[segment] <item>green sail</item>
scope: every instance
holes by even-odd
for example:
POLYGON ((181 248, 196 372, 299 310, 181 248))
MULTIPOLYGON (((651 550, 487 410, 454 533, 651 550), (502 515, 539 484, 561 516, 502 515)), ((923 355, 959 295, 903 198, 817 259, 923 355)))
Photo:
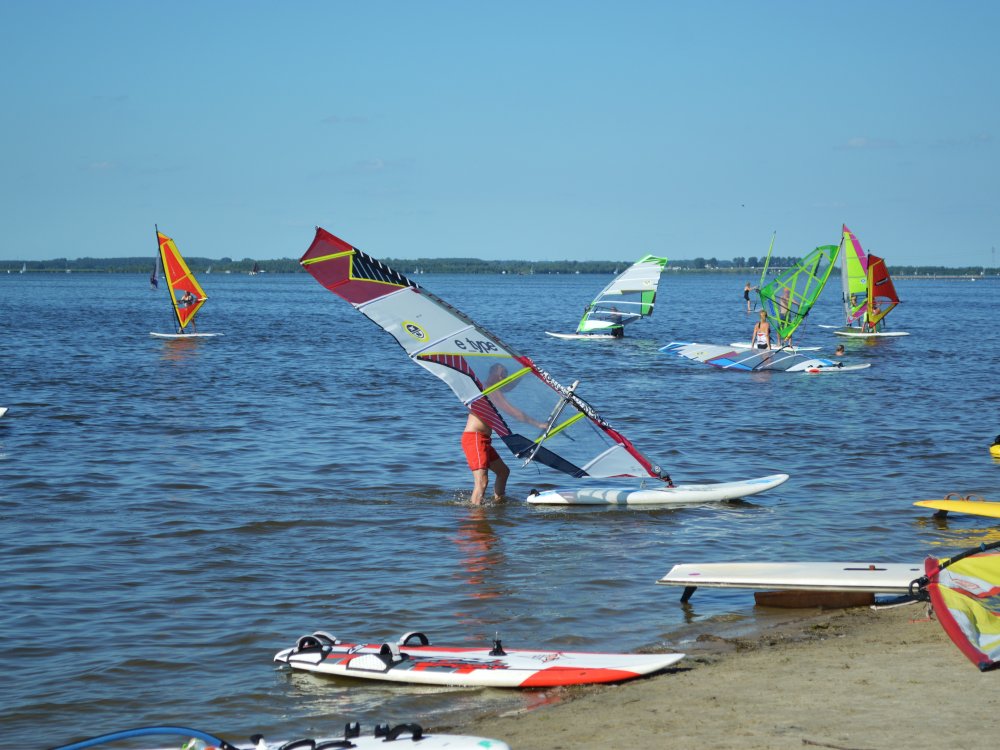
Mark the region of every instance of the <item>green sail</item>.
POLYGON ((836 245, 819 246, 794 266, 781 273, 759 291, 762 307, 766 311, 769 322, 783 341, 790 338, 812 307, 825 286, 839 255, 840 246, 836 245))

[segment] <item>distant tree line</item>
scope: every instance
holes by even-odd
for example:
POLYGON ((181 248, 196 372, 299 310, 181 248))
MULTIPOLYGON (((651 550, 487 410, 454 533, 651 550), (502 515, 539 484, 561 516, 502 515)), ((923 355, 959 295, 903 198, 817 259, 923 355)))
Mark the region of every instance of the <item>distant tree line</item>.
MULTIPOLYGON (((388 258, 383 261, 405 275, 428 273, 455 274, 596 274, 607 275, 624 270, 633 261, 561 261, 483 260, 472 258, 430 258, 404 259, 388 258)), ((136 273, 150 274, 154 265, 154 258, 147 256, 126 258, 82 258, 74 260, 63 258, 41 261, 8 260, 0 262, 0 273, 17 273, 26 265, 27 272, 136 273)), ((765 257, 739 256, 729 260, 698 257, 693 259, 668 261, 668 268, 675 271, 721 271, 735 273, 761 271, 765 257)), ((999 275, 999 268, 893 265, 889 271, 895 276, 946 276, 999 275)), ((226 257, 218 259, 192 257, 185 259, 192 271, 199 276, 211 269, 213 273, 249 273, 255 262, 252 258, 237 260, 226 257)), ((303 271, 297 260, 289 258, 256 261, 260 269, 268 273, 298 273, 303 271)), ((792 256, 771 256, 770 269, 777 270, 794 265, 799 258, 792 256)))

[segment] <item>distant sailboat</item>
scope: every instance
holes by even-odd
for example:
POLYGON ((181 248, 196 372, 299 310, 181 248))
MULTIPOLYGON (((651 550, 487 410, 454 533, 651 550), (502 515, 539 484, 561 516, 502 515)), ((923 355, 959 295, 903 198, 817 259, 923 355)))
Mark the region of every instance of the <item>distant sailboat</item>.
POLYGON ((26 263, 22 265, 22 268, 19 273, 22 274, 26 273, 27 270, 26 263))
POLYGON ((623 337, 624 326, 652 314, 658 285, 662 270, 667 262, 666 258, 646 255, 613 279, 587 307, 575 333, 561 333, 545 332, 551 336, 567 339, 581 339, 594 338, 609 339, 623 337))
POLYGON ((884 260, 872 254, 866 255, 855 235, 846 226, 842 224, 842 244, 844 251, 841 266, 845 326, 833 332, 837 335, 862 338, 904 336, 909 334, 903 331, 885 331, 883 319, 900 302, 884 260))
POLYGON ((263 272, 261 271, 258 263, 255 261, 249 275, 254 276, 258 275, 263 272))
MULTIPOLYGON (((177 339, 181 338, 210 337, 221 335, 214 333, 194 333, 194 320, 195 316, 207 300, 206 294, 188 267, 173 240, 160 232, 157 226, 156 231, 158 246, 158 267, 162 270, 167 286, 172 308, 178 328, 176 333, 164 333, 150 332, 153 337, 177 339), (178 291, 183 292, 180 300, 177 296, 178 291), (192 332, 185 332, 188 326, 192 327, 192 332)), ((156 279, 156 267, 149 280, 153 286, 157 286, 156 279)))
POLYGON ((211 274, 212 270, 212 266, 210 265, 206 271, 206 275, 207 275, 211 274))

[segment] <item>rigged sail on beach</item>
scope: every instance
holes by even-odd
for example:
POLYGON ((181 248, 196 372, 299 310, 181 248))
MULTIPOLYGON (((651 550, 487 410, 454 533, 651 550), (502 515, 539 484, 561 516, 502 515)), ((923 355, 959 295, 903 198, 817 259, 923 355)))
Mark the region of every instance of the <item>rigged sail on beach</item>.
POLYGON ((759 290, 760 301, 769 321, 782 341, 789 339, 802 322, 815 303, 827 282, 839 254, 840 245, 828 245, 817 248, 759 290))
POLYGON ((588 306, 577 328, 577 334, 606 334, 652 314, 661 273, 667 262, 667 258, 646 255, 620 274, 607 286, 598 295, 588 306))
POLYGON ((1000 666, 1000 548, 1000 541, 971 549, 951 558, 941 559, 930 557, 925 561, 925 576, 915 581, 929 596, 939 623, 961 652, 983 672, 1000 666))
POLYGON ((516 458, 543 464, 574 477, 645 477, 670 479, 574 392, 577 384, 565 387, 483 327, 403 275, 319 227, 313 241, 299 262, 321 285, 348 302, 396 340, 413 362, 445 382, 463 404, 493 429, 516 458))
MULTIPOLYGON (((173 240, 169 237, 159 232, 157 227, 156 232, 158 246, 160 267, 167 283, 167 288, 180 333, 193 322, 196 315, 207 300, 206 294, 190 270, 173 240), (189 293, 194 297, 194 301, 190 303, 181 302, 185 293, 189 293)), ((155 269, 150 281, 155 286, 155 269)))

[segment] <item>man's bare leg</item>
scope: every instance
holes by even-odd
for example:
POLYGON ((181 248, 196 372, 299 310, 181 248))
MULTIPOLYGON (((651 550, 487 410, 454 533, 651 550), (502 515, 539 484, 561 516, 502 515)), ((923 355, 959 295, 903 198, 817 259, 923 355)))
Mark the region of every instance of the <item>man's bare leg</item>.
POLYGON ((473 470, 474 484, 473 492, 470 500, 472 504, 477 505, 482 504, 488 484, 488 473, 487 469, 480 469, 478 470, 473 470))
POLYGON ((506 490, 506 485, 510 472, 508 466, 501 460, 496 460, 491 463, 489 468, 493 471, 496 476, 494 484, 494 500, 501 500, 505 494, 506 490))

